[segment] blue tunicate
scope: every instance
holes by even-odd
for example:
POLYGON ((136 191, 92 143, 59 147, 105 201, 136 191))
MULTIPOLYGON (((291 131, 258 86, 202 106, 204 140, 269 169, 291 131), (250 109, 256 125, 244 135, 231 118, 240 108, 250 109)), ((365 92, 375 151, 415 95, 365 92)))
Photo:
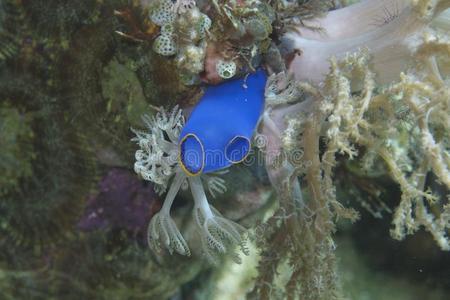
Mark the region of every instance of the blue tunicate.
POLYGON ((264 92, 267 76, 262 69, 246 77, 226 82, 216 86, 208 86, 203 97, 193 110, 182 131, 179 139, 180 151, 179 159, 182 167, 189 175, 212 172, 228 167, 245 159, 250 150, 250 142, 264 105, 264 92))

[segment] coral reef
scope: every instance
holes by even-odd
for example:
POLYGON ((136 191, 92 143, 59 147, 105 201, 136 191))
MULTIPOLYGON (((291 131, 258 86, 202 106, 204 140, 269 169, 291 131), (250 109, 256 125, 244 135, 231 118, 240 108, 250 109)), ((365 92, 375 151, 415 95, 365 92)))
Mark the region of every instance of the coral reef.
POLYGON ((335 299, 350 298, 447 299, 450 251, 450 151, 449 138, 450 94, 449 0, 341 0, 236 0, 129 0, 43 1, 0 0, 0 299, 335 299), (215 158, 202 156, 214 152, 215 158))
MULTIPOLYGON (((300 64, 294 60, 291 67, 297 79, 309 79, 313 82, 324 81, 320 86, 305 82, 297 82, 282 73, 270 77, 267 91, 266 104, 270 110, 264 116, 261 131, 268 139, 266 161, 270 178, 275 186, 282 187, 279 191, 281 209, 269 222, 269 231, 266 224, 263 228, 267 233, 260 246, 264 250, 260 266, 260 274, 254 294, 267 299, 274 292, 268 283, 274 282, 274 274, 268 271, 288 260, 291 270, 291 277, 285 284, 288 299, 300 293, 304 299, 331 299, 339 297, 336 281, 333 234, 335 230, 335 218, 348 218, 353 221, 358 218, 357 211, 343 207, 341 200, 336 197, 336 186, 341 179, 334 177, 334 169, 345 159, 358 160, 362 170, 368 174, 380 172, 378 162, 384 163, 383 174, 389 175, 400 187, 402 196, 393 216, 392 237, 400 239, 422 228, 430 232, 441 249, 448 250, 448 206, 445 193, 440 190, 434 191, 426 184, 426 178, 432 174, 448 189, 448 164, 443 157, 448 157, 448 131, 442 128, 448 127, 448 37, 438 29, 434 30, 418 21, 419 28, 427 27, 424 31, 413 28, 414 39, 402 32, 401 38, 407 41, 414 41, 414 47, 410 46, 406 55, 415 62, 400 75, 400 80, 380 89, 376 81, 376 68, 393 68, 400 74, 399 66, 381 66, 377 64, 378 50, 371 45, 370 38, 366 43, 359 41, 358 46, 370 48, 347 54, 339 60, 332 57, 329 63, 330 72, 324 77, 302 65, 303 57, 314 57, 325 63, 320 57, 323 52, 308 54, 310 43, 299 36, 293 38, 300 48, 300 64), (287 241, 273 250, 274 240, 287 241), (300 191, 299 176, 306 188, 305 192, 300 191)), ((443 1, 439 3, 417 4, 408 6, 407 10, 430 23, 433 12, 449 6, 443 1)), ((385 42, 397 44, 398 40, 389 37, 385 42)), ((333 42, 323 41, 323 51, 327 51, 326 45, 333 42)), ((333 48, 332 52, 339 56, 339 48, 333 48)), ((395 49, 395 45, 390 45, 389 50, 395 49)), ((390 77, 382 73, 382 79, 390 77)), ((409 16, 409 20, 414 21, 414 16, 409 16)))

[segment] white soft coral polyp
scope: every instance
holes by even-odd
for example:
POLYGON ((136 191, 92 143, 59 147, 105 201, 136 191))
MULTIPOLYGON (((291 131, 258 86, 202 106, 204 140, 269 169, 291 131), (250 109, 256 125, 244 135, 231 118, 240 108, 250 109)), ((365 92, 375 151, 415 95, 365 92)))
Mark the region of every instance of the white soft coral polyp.
POLYGON ((211 206, 208 203, 202 183, 199 177, 189 177, 188 179, 195 203, 194 210, 194 217, 200 230, 203 251, 209 260, 214 262, 216 259, 216 253, 223 253, 227 252, 227 247, 232 247, 237 244, 241 244, 241 248, 245 253, 245 249, 242 245, 242 234, 246 231, 244 227, 221 216, 221 214, 211 206))

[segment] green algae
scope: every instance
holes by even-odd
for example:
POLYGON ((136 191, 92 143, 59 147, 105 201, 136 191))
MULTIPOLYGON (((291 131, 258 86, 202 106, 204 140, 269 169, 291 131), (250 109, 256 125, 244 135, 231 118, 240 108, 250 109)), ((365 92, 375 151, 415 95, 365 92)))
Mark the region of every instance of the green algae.
POLYGON ((0 196, 8 192, 9 190, 17 188, 20 179, 28 177, 32 175, 32 163, 35 158, 32 143, 34 136, 33 130, 30 126, 30 115, 21 114, 19 110, 10 106, 7 101, 0 108, 0 147, 2 150, 0 154, 0 172, 2 175, 0 178, 0 196))

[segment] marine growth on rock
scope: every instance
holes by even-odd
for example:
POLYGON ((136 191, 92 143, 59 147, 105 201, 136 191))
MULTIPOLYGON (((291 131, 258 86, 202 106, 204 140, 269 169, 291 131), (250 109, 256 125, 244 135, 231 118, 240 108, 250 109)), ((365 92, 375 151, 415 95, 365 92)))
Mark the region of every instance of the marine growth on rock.
POLYGON ((88 1, 54 0, 0 0, 0 299, 297 299, 316 300, 359 299, 448 299, 450 255, 450 0, 136 0, 88 1))

